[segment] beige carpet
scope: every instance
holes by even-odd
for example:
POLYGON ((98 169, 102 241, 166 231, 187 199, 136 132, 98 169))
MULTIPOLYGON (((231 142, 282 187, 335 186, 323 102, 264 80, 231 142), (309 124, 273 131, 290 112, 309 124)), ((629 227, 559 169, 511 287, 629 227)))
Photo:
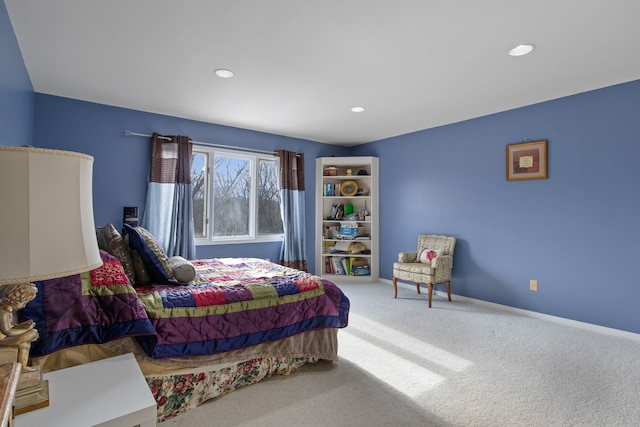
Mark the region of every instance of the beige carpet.
POLYGON ((176 426, 440 426, 640 426, 640 340, 572 327, 459 299, 450 303, 441 296, 434 296, 433 309, 427 309, 426 293, 417 296, 415 287, 400 286, 398 298, 394 300, 392 287, 387 283, 340 285, 352 302, 350 325, 339 333, 339 362, 310 365, 287 377, 278 377, 238 390, 173 419, 159 424, 163 427, 176 426))

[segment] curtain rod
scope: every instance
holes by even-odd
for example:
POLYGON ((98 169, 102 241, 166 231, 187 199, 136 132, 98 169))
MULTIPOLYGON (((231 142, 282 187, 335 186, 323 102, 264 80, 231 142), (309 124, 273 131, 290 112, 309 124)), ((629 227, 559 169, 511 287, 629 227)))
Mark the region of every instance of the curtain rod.
MULTIPOLYGON (((192 139, 191 143, 198 145, 210 146, 220 148, 225 148, 244 151, 258 153, 269 154, 277 156, 276 152, 254 149, 240 147, 234 146, 223 145, 214 143, 194 141, 192 139)), ((124 130, 123 132, 125 136, 132 136, 151 137, 153 135, 134 132, 128 130, 124 130)), ((171 138, 163 136, 159 136, 160 139, 171 140, 171 138)))

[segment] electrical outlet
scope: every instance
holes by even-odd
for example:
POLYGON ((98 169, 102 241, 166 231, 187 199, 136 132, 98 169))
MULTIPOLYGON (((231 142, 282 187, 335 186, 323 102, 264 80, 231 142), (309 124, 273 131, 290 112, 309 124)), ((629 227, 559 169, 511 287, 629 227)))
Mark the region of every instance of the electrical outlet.
POLYGON ((536 280, 530 280, 530 290, 533 291, 537 291, 538 289, 538 281, 536 280))

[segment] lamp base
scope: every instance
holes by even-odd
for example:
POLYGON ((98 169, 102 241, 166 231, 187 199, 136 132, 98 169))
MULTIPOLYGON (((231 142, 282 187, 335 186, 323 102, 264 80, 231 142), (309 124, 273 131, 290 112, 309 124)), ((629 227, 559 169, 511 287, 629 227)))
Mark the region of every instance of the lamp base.
POLYGON ((38 391, 15 397, 14 409, 14 413, 16 416, 22 414, 38 409, 49 406, 49 396, 48 381, 44 380, 42 388, 38 391))
POLYGON ((21 373, 19 377, 18 383, 15 394, 14 410, 14 414, 18 415, 48 406, 49 406, 49 396, 48 381, 43 379, 40 366, 32 366, 35 370, 21 373))

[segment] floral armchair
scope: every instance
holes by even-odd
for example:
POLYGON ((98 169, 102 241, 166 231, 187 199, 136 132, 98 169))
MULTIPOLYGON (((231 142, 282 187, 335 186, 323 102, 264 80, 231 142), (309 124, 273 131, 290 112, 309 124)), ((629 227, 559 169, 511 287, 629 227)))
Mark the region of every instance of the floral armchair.
POLYGON ((430 309, 434 284, 446 283, 448 299, 451 302, 450 284, 454 250, 456 239, 452 237, 440 235, 419 235, 417 251, 405 252, 399 252, 398 261, 393 264, 393 282, 395 294, 394 298, 397 298, 397 280, 407 281, 416 283, 417 291, 420 295, 420 284, 428 284, 428 305, 430 309))

